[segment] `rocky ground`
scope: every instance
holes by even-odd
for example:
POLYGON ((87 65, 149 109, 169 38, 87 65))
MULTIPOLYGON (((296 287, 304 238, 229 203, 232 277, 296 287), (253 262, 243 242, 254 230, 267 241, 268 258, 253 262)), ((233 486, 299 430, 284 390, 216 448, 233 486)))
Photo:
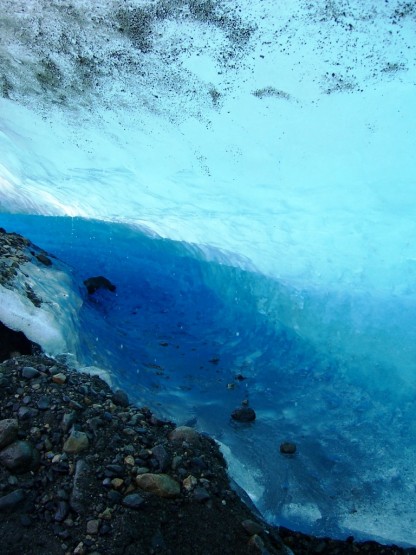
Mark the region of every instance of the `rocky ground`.
POLYGON ((1 552, 5 555, 74 554, 128 555, 139 554, 174 554, 181 555, 244 554, 375 553, 398 554, 406 551, 396 547, 384 547, 372 542, 361 543, 314 538, 284 529, 271 528, 252 513, 230 486, 223 457, 214 441, 192 429, 161 421, 147 409, 130 406, 125 392, 113 392, 100 378, 70 370, 55 360, 39 355, 11 357, 0 365, 0 501, 1 552))

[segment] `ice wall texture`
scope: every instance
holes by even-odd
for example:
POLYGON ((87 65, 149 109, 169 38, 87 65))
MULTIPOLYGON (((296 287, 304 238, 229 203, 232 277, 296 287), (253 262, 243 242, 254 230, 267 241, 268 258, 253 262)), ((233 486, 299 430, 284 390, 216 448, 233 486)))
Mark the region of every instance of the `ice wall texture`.
MULTIPOLYGON (((397 443, 389 444, 395 454, 413 433, 410 417, 416 377, 415 276, 415 88, 416 8, 413 2, 268 0, 247 2, 189 0, 83 2, 2 1, 0 70, 3 96, 0 102, 0 208, 3 212, 91 217, 140 225, 160 236, 197 245, 207 261, 219 261, 237 269, 253 269, 267 278, 251 281, 248 289, 255 314, 267 320, 272 328, 290 330, 325 362, 329 361, 332 374, 315 372, 309 383, 301 371, 289 384, 309 384, 307 399, 320 417, 333 403, 339 416, 348 414, 337 428, 367 426, 380 445, 388 438, 381 433, 393 422, 397 443), (335 392, 349 390, 350 409, 335 392), (335 380, 324 396, 317 384, 335 380), (354 389, 342 385, 345 375, 354 389)), ((367 462, 365 499, 378 499, 377 509, 351 514, 355 525, 405 541, 414 541, 410 528, 411 504, 397 512, 393 490, 400 491, 400 502, 414 495, 412 472, 407 462, 414 456, 404 448, 399 464, 381 462, 387 455, 380 446, 377 458, 378 489, 371 477, 372 450, 367 462), (376 511, 384 515, 382 522, 374 526, 376 511)), ((287 474, 286 513, 289 519, 309 506, 311 521, 318 520, 315 504, 293 497, 293 475, 287 474)), ((285 425, 311 421, 311 412, 285 407, 290 402, 284 396, 285 425)), ((220 271, 209 283, 214 290, 228 289, 220 271)), ((320 480, 329 467, 317 463, 314 473, 320 480)), ((270 495, 267 507, 281 503, 270 495)), ((352 446, 341 460, 353 458, 352 446)), ((46 249, 48 245, 26 233, 46 249)))
POLYGON ((351 359, 386 363, 394 373, 414 385, 416 346, 413 316, 415 293, 414 211, 415 29, 416 8, 412 2, 302 1, 221 2, 197 0, 159 2, 3 2, 1 68, 3 97, 1 101, 1 206, 2 211, 85 216, 138 223, 162 236, 228 252, 229 263, 247 266, 287 283, 296 291, 290 307, 280 318, 320 348, 351 359))

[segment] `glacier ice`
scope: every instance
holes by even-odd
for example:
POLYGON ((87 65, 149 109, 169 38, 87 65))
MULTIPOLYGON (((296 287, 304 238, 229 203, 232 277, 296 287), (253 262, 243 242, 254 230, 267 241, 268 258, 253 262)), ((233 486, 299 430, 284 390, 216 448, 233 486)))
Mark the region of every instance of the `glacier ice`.
POLYGON ((415 6, 401 1, 317 0, 262 1, 172 0, 113 0, 103 3, 4 0, 1 18, 0 181, 1 226, 24 234, 74 268, 79 284, 90 275, 104 274, 117 284, 117 295, 101 293, 83 303, 79 313, 80 346, 77 353, 83 366, 111 371, 111 382, 129 388, 134 398, 184 422, 192 420, 223 443, 236 478, 270 520, 322 534, 363 536, 414 544, 415 427, 413 421, 416 370, 415 281, 415 77, 415 6), (255 425, 242 428, 228 422, 229 411, 247 395, 259 416, 255 425), (300 444, 297 456, 286 460, 277 453, 279 438, 300 444), (234 380, 239 372, 248 379, 234 380))
POLYGON ((40 263, 36 264, 28 258, 14 270, 14 278, 8 281, 2 280, 0 287, 0 321, 10 329, 23 332, 29 340, 41 346, 46 353, 52 355, 57 355, 65 353, 77 353, 79 346, 78 336, 79 330, 78 313, 82 304, 82 300, 78 291, 74 286, 69 269, 57 261, 49 267, 45 267, 40 263))

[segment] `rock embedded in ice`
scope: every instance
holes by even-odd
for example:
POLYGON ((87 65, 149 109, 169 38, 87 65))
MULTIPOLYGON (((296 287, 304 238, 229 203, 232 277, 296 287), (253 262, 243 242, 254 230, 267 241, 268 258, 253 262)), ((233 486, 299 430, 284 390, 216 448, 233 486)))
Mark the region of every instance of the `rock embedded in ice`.
POLYGON ((287 455, 290 455, 295 454, 295 453, 297 449, 295 444, 290 442, 283 442, 280 446, 280 453, 287 455))
POLYGON ((241 422, 253 422, 256 418, 256 413, 251 407, 243 406, 236 409, 232 412, 231 417, 234 420, 241 422))
POLYGON ((52 262, 49 257, 48 257, 42 253, 38 253, 40 254, 36 254, 36 259, 44 265, 47 266, 51 266, 52 264, 52 262))
POLYGON ((92 277, 84 280, 84 284, 86 287, 89 294, 93 294, 99 289, 106 289, 112 292, 114 292, 116 289, 115 285, 111 283, 108 279, 103 276, 92 277))

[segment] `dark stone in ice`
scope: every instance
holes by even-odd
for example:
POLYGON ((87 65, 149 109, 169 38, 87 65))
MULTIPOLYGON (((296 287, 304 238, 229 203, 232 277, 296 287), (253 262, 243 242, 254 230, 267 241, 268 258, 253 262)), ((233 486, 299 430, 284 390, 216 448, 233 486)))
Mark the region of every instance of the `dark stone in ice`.
POLYGON ((240 422, 251 422, 255 420, 256 419, 256 415, 255 411, 251 408, 246 406, 242 406, 234 410, 231 415, 232 419, 233 419, 240 422))
POLYGON ((89 294, 93 294, 99 289, 106 289, 112 292, 116 291, 116 287, 106 278, 102 276, 92 277, 84 280, 84 284, 86 287, 89 294))
POLYGON ((296 445, 293 443, 287 442, 285 442, 280 445, 280 452, 283 454, 293 455, 296 451, 296 445))
POLYGON ((52 261, 45 255, 41 253, 36 255, 37 260, 46 266, 50 266, 52 265, 52 261))

